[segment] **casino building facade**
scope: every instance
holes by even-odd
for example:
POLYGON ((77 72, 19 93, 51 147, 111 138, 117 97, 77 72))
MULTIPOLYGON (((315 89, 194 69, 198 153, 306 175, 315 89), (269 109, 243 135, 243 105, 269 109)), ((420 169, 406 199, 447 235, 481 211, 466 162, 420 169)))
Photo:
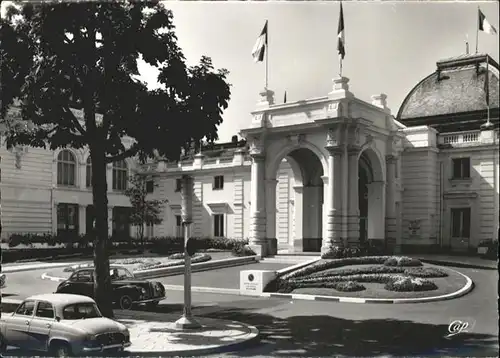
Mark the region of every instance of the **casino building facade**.
MULTIPOLYGON (((499 66, 492 58, 480 54, 462 56, 437 62, 436 70, 415 86, 406 97, 396 115, 391 114, 384 94, 373 95, 370 103, 360 100, 350 91, 348 78, 334 79, 332 91, 323 97, 276 105, 272 91, 263 91, 248 124, 233 141, 203 148, 200 153, 187 153, 178 164, 157 160, 140 168, 130 161, 125 167, 139 169, 158 184, 150 196, 169 199, 164 209, 164 222, 148 229, 149 236, 181 236, 181 176, 188 175, 193 177, 193 224, 190 233, 195 236, 224 237, 249 240, 252 247, 263 255, 288 252, 321 251, 334 244, 357 245, 360 241, 377 240, 396 251, 442 249, 453 251, 474 250, 482 239, 498 239, 499 189, 498 89, 499 66), (486 100, 485 81, 486 75, 489 95, 489 122, 486 100)), ((45 215, 43 220, 30 219, 29 232, 61 229, 58 216, 47 212, 67 200, 77 207, 80 232, 87 215, 85 156, 78 157, 74 167, 75 185, 70 188, 59 180, 59 171, 69 161, 54 154, 37 163, 47 174, 47 186, 56 193, 69 192, 69 197, 51 193, 61 200, 55 204, 52 197, 40 200, 40 205, 31 204, 33 215, 45 215)), ((12 189, 18 174, 10 167, 7 177, 2 178, 2 203, 6 233, 20 230, 9 223, 9 217, 16 223, 22 215, 3 203, 5 195, 19 203, 30 198, 25 192, 30 188, 12 189)), ((110 215, 114 215, 112 206, 127 207, 126 198, 119 194, 117 165, 110 167, 110 215)), ((3 150, 2 157, 10 157, 13 166, 17 154, 3 150)), ((32 152, 30 148, 23 156, 28 158, 32 152)), ((122 224, 120 229, 132 231, 122 224)))

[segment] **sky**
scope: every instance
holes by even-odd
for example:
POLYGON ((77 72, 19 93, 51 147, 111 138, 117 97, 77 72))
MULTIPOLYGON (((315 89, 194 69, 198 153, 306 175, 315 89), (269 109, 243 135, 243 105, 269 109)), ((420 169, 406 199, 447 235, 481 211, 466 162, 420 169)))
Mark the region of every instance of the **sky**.
MULTIPOLYGON (((265 83, 265 63, 255 63, 251 55, 252 48, 267 18, 269 39, 269 89, 275 91, 275 103, 282 103, 285 89, 288 103, 327 95, 332 90, 332 79, 338 76, 339 64, 336 46, 339 11, 339 2, 299 1, 235 2, 165 1, 164 6, 173 11, 178 41, 190 65, 197 63, 203 54, 211 57, 215 67, 229 70, 228 82, 232 84, 230 105, 224 112, 224 121, 219 128, 219 142, 228 141, 242 129, 250 125, 251 116, 265 83)), ((395 116, 407 93, 423 78, 435 71, 438 60, 465 54, 467 37, 471 54, 476 50, 477 9, 479 5, 489 22, 499 31, 498 1, 414 1, 343 1, 345 31, 346 54, 343 64, 343 75, 349 78, 350 91, 361 100, 371 101, 371 95, 385 93, 390 108, 395 116)), ((498 62, 499 36, 479 33, 479 52, 488 53, 498 62)), ((156 81, 156 71, 140 61, 139 68, 143 79, 154 89, 156 81)))

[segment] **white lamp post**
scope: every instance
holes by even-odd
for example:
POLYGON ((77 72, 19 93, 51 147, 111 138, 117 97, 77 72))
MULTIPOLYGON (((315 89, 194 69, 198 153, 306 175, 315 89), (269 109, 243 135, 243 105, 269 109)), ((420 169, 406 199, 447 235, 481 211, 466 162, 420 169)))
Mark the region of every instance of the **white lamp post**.
POLYGON ((188 253, 186 247, 189 237, 189 226, 192 222, 192 213, 193 181, 191 176, 183 175, 181 193, 182 198, 181 215, 183 223, 184 237, 184 257, 185 261, 184 284, 184 309, 183 316, 175 322, 177 327, 183 329, 193 329, 200 328, 201 326, 192 315, 191 310, 191 258, 188 253))

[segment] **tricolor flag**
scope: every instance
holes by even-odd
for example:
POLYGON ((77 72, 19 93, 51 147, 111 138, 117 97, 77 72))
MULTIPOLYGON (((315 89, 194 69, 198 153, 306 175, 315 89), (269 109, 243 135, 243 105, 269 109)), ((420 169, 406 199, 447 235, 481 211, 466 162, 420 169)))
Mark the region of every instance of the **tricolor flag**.
POLYGON ((345 55, 345 42, 344 25, 344 21, 342 3, 340 3, 340 13, 338 27, 338 41, 337 48, 340 59, 344 59, 345 55))
POLYGON ((263 60, 267 45, 267 28, 268 22, 267 19, 264 27, 261 33, 257 39, 255 44, 252 50, 252 55, 254 59, 255 62, 262 62, 263 60))
POLYGON ((497 34, 495 27, 490 24, 487 20, 485 16, 479 8, 478 11, 478 22, 479 30, 484 32, 488 34, 497 34))

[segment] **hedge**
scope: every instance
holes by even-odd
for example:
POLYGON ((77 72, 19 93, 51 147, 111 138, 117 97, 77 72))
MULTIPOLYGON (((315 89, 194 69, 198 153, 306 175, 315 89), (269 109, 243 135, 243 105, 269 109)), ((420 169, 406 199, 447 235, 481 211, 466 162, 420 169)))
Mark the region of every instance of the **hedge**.
MULTIPOLYGON (((2 258, 4 263, 20 261, 21 260, 54 259, 72 256, 79 256, 92 255, 93 251, 92 237, 90 235, 72 236, 41 234, 13 234, 9 239, 3 241, 8 243, 10 249, 2 250, 2 258), (50 247, 35 248, 33 247, 21 248, 15 248, 22 244, 26 245, 39 244, 45 244, 50 247), (57 247, 54 245, 63 245, 57 247)), ((128 238, 111 236, 108 241, 110 252, 118 250, 122 252, 125 250, 138 250, 137 253, 141 252, 145 249, 157 254, 166 255, 183 252, 184 248, 184 237, 165 237, 145 238, 142 245, 141 240, 128 238)), ((202 251, 211 249, 232 251, 234 255, 239 256, 256 255, 247 245, 248 241, 244 240, 221 238, 194 237, 195 247, 196 251, 202 251)))

